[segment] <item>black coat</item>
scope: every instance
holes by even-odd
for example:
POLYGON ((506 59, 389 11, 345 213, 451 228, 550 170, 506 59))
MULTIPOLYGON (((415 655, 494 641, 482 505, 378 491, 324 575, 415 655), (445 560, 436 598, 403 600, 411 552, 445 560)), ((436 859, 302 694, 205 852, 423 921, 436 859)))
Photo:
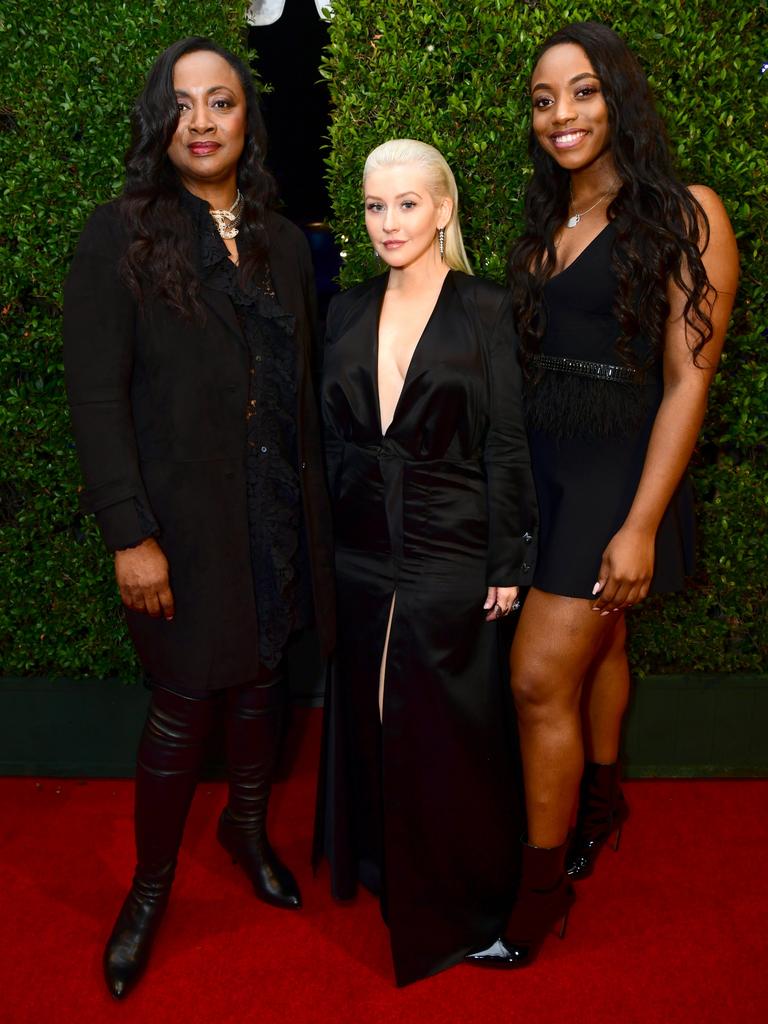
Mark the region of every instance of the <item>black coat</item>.
MULTIPOLYGON (((259 669, 257 620, 249 545, 246 481, 246 412, 249 370, 248 353, 231 299, 223 293, 203 286, 204 321, 188 323, 161 301, 147 297, 140 309, 117 270, 128 239, 115 202, 96 209, 82 233, 65 287, 65 372, 74 432, 85 484, 81 497, 83 510, 94 513, 109 550, 123 549, 154 533, 168 558, 176 611, 171 622, 126 610, 129 628, 144 667, 156 680, 198 690, 237 684, 256 678, 259 669)), ((295 340, 298 346, 297 433, 304 518, 311 564, 317 628, 324 653, 331 648, 335 629, 330 524, 310 366, 314 309, 314 286, 309 248, 300 230, 277 214, 268 215, 270 272, 279 304, 296 318, 295 340)))
POLYGON ((315 854, 329 856, 334 895, 351 897, 358 880, 384 894, 397 981, 407 983, 455 963, 470 949, 487 947, 501 932, 511 899, 522 822, 514 786, 512 725, 498 623, 484 621, 487 587, 529 584, 535 564, 537 513, 522 412, 521 378, 508 293, 491 282, 451 271, 412 357, 390 427, 381 434, 377 373, 378 322, 388 276, 379 277, 333 299, 329 312, 323 371, 322 404, 334 516, 339 635, 327 697, 315 854), (383 696, 383 723, 378 715, 379 670, 394 595, 383 696))

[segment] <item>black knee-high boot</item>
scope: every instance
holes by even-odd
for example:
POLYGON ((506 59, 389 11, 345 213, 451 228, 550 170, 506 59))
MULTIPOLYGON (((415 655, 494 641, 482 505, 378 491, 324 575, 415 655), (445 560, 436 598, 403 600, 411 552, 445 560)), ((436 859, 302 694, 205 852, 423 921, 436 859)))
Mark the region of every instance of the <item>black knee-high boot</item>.
POLYGON ((301 906, 301 896, 293 875, 272 850, 267 837, 266 823, 268 802, 282 727, 285 702, 285 685, 281 674, 277 673, 267 680, 227 690, 226 754, 229 779, 229 801, 220 818, 217 835, 220 843, 242 866, 252 883, 256 894, 262 900, 280 908, 295 909, 301 906))
POLYGON ((104 953, 104 973, 110 993, 121 999, 139 979, 147 964, 153 940, 168 901, 184 826, 197 781, 204 744, 213 720, 213 701, 209 699, 192 699, 155 686, 140 744, 137 761, 135 803, 135 825, 137 864, 132 886, 118 916, 104 953))

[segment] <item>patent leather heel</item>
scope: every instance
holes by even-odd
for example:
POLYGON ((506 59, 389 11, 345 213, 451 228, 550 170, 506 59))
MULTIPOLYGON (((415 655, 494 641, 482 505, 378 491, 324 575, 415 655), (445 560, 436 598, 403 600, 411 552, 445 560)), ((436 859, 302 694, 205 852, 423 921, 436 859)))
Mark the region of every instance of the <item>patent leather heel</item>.
POLYGON ((513 969, 528 966, 534 962, 547 936, 559 922, 557 934, 561 940, 565 935, 571 907, 574 901, 573 888, 564 872, 565 845, 549 849, 524 844, 520 886, 504 935, 487 949, 473 952, 467 955, 466 960, 474 965, 495 969, 513 969))
POLYGON ((572 880, 579 880, 589 877, 592 873, 601 848, 613 837, 612 849, 618 853, 623 826, 629 815, 629 808, 619 784, 620 769, 618 763, 607 765, 588 762, 585 767, 580 790, 580 799, 576 827, 571 839, 566 860, 566 872, 572 880))

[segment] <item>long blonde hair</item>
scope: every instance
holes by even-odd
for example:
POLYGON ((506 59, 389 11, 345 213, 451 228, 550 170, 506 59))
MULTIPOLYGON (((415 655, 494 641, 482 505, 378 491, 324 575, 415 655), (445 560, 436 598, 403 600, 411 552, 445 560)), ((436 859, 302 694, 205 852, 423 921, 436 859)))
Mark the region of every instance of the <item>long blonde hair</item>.
POLYGON ((363 174, 363 184, 371 172, 382 168, 407 164, 415 164, 424 172, 428 190, 433 200, 438 202, 447 197, 451 199, 453 206, 450 218, 445 228, 445 248, 444 259, 450 268, 473 274, 464 246, 458 215, 458 192, 453 173, 441 153, 434 146, 410 139, 394 139, 381 144, 370 153, 365 163, 363 174))

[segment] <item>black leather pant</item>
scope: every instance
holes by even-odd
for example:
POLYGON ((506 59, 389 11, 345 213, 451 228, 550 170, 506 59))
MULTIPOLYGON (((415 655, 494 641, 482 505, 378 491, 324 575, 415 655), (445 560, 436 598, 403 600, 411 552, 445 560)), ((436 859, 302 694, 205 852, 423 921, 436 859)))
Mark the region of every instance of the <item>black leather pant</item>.
POLYGON ((278 670, 267 678, 196 698, 185 696, 159 685, 154 686, 138 753, 136 777, 135 822, 138 877, 172 876, 187 816, 198 778, 206 743, 217 715, 224 704, 226 752, 229 786, 228 808, 232 817, 252 831, 260 832, 264 829, 268 801, 282 726, 286 694, 283 676, 278 670))

